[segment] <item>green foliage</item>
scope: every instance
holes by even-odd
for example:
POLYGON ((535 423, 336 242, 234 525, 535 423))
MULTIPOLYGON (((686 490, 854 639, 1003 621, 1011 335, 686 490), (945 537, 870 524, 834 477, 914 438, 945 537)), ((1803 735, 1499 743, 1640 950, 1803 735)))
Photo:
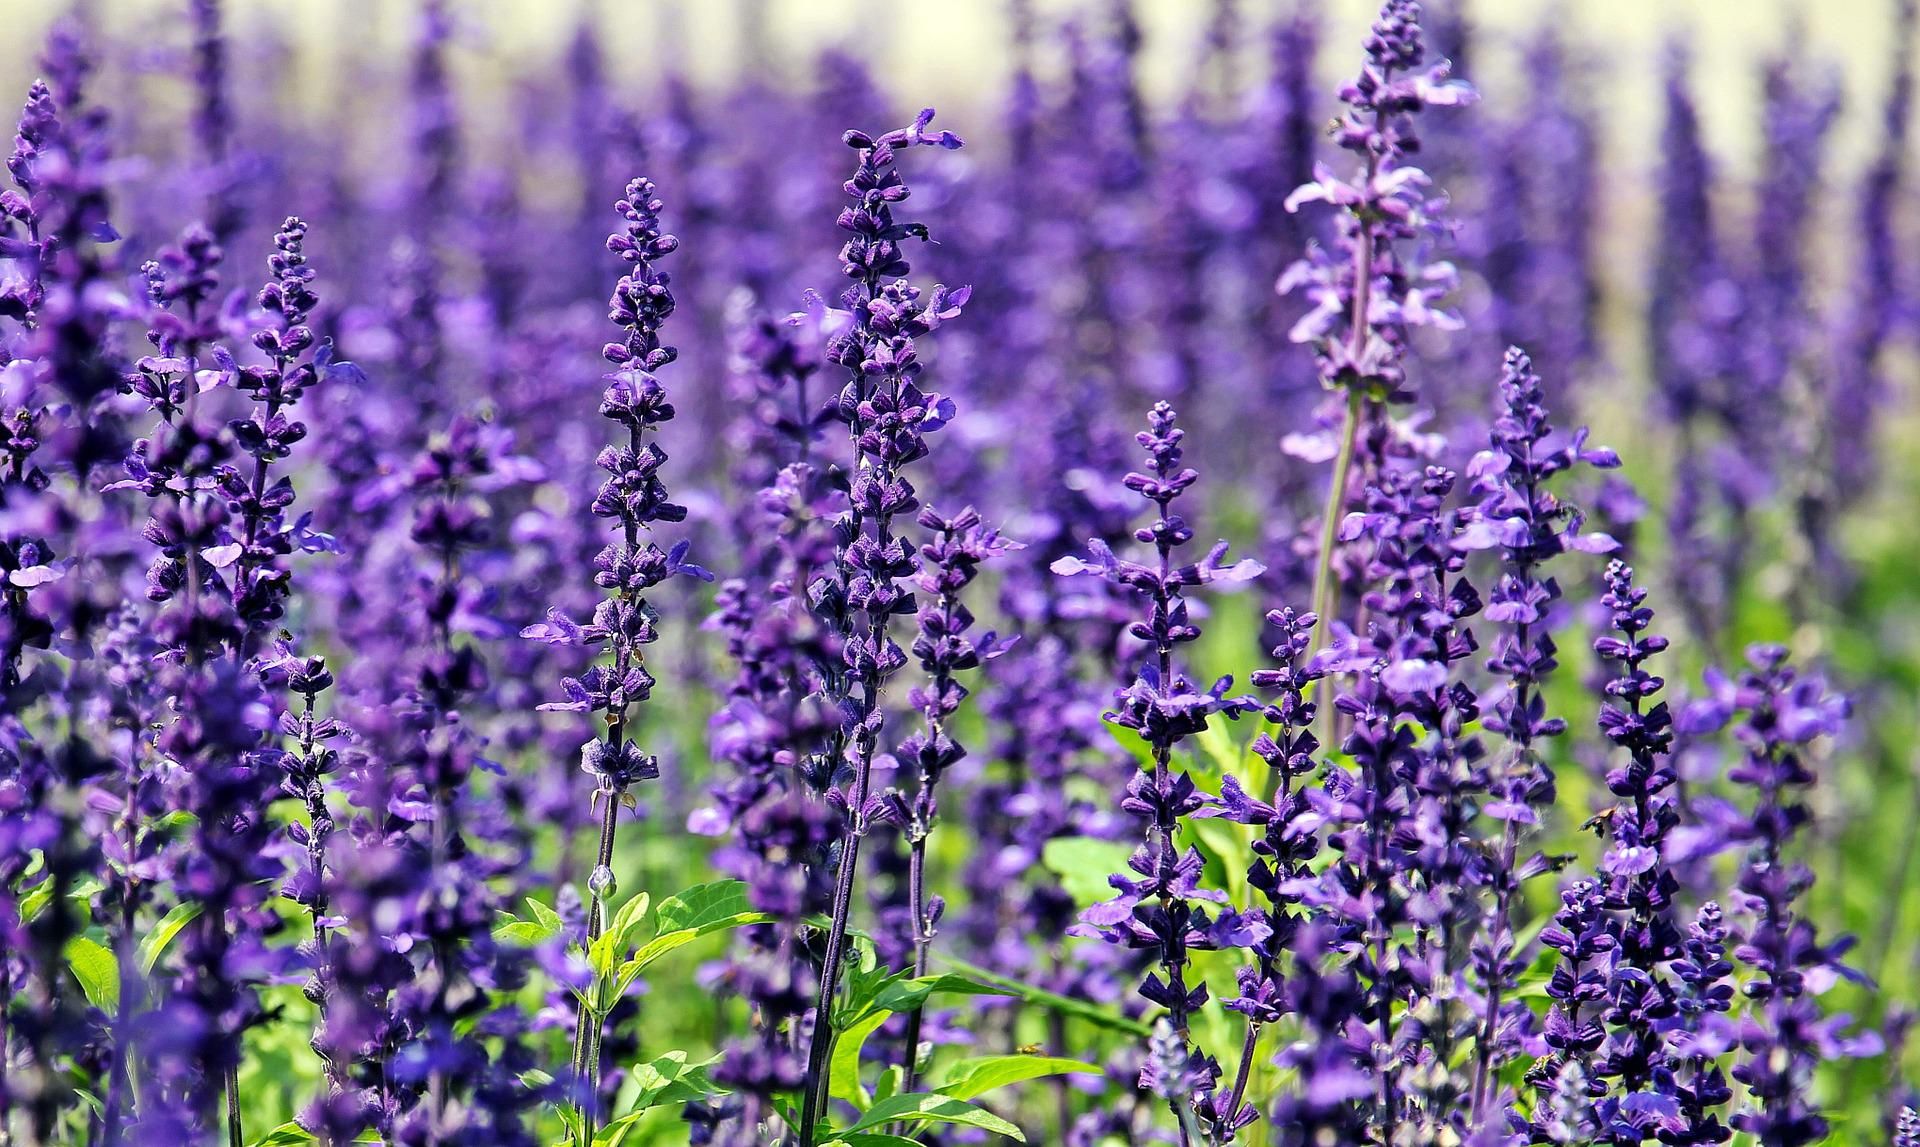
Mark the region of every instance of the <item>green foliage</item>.
POLYGON ((933 1123, 972 1127, 1002 1135, 1023 1143, 1026 1139, 1017 1126, 973 1104, 950 1096, 924 1093, 911 1093, 877 1101, 852 1125, 838 1134, 843 1138, 863 1133, 874 1134, 890 1124, 898 1123, 907 1125, 933 1123))
POLYGON ((1084 1022, 1096 1028, 1122 1033, 1128 1036, 1143 1039, 1152 1032, 1149 1025, 1130 1018, 1117 1011, 1088 1002, 1057 994, 1011 978, 1002 976, 958 958, 943 955, 938 957, 942 963, 955 968, 975 980, 995 987, 1032 1005, 1068 1018, 1084 1022))
POLYGON ((1110 874, 1124 871, 1134 846, 1120 842, 1084 837, 1059 837, 1045 843, 1041 862, 1082 908, 1110 899, 1115 891, 1107 880, 1110 874))
POLYGON ((64 952, 69 966, 90 1004, 110 1016, 118 1011, 120 995, 120 980, 118 964, 111 951, 99 943, 84 936, 77 936, 70 939, 64 952))
POLYGON ((635 1134, 643 1117, 656 1108, 679 1105, 727 1094, 726 1090, 714 1084, 705 1071, 720 1059, 719 1055, 695 1062, 684 1051, 670 1051, 649 1062, 634 1065, 631 1070, 632 1084, 638 1089, 625 1114, 601 1129, 594 1139, 594 1147, 624 1147, 635 1134))
POLYGON ((936 1091, 960 1099, 972 1099, 1002 1087, 1034 1079, 1066 1074, 1100 1074, 1101 1070, 1097 1065, 1060 1057, 1016 1055, 973 1057, 959 1061, 950 1068, 946 1080, 936 1091))
POLYGON ((876 1101, 859 1080, 861 1052, 867 1039, 893 1014, 913 1011, 936 994, 1008 995, 1002 988, 953 974, 913 978, 910 972, 892 973, 881 967, 850 968, 845 994, 836 1007, 834 1024, 835 1040, 829 1066, 829 1096, 847 1101, 863 1112, 876 1101))
POLYGON ((137 950, 137 958, 141 972, 151 974, 154 966, 177 935, 202 912, 200 904, 192 902, 184 902, 171 909, 141 941, 137 950))

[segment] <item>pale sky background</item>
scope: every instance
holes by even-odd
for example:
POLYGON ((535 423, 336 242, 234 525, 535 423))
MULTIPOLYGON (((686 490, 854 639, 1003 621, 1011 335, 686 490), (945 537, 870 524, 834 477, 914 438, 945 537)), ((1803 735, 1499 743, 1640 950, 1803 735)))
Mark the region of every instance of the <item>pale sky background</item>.
MULTIPOLYGON (((904 103, 939 104, 956 124, 993 107, 1005 75, 1003 0, 462 0, 454 0, 461 24, 456 59, 463 91, 483 106, 505 86, 498 78, 536 69, 556 57, 582 11, 595 7, 615 79, 643 91, 657 75, 653 61, 661 46, 678 40, 685 48, 674 51, 699 78, 718 81, 739 68, 743 13, 763 6, 777 59, 793 64, 834 42, 864 47, 882 83, 904 103)), ((1793 39, 1843 71, 1850 101, 1836 144, 1843 158, 1862 155, 1888 71, 1891 0, 1474 0, 1467 9, 1489 41, 1471 76, 1487 90, 1491 110, 1511 115, 1502 42, 1546 19, 1562 19, 1582 38, 1604 47, 1606 97, 1616 146, 1645 155, 1635 138, 1657 130, 1655 111, 1661 43, 1674 30, 1693 31, 1708 131, 1736 159, 1751 153, 1758 80, 1752 62, 1793 39)), ((228 0, 229 30, 244 42, 284 41, 297 90, 314 103, 325 103, 344 81, 354 57, 403 46, 416 10, 411 0, 228 0)), ((1207 16, 1210 0, 1135 0, 1148 37, 1145 83, 1157 94, 1173 90, 1207 16)), ((7 91, 24 89, 47 24, 74 0, 0 0, 0 82, 7 91)), ((159 52, 184 43, 186 0, 80 0, 108 26, 159 52)), ((1320 65, 1345 72, 1376 5, 1368 0, 1321 0, 1328 44, 1320 65)), ((1043 18, 1079 7, 1098 12, 1105 0, 1035 0, 1043 18)), ((1251 27, 1295 0, 1242 0, 1251 27)))
MULTIPOLYGON (((1547 20, 1559 20, 1599 64, 1591 76, 1596 102, 1604 109, 1603 176, 1608 184, 1600 263, 1613 309, 1608 325, 1627 332, 1638 318, 1632 304, 1653 236, 1651 190, 1658 175, 1662 48, 1673 34, 1690 35, 1703 122, 1719 168, 1736 188, 1757 164, 1761 62, 1792 44, 1840 76, 1847 102, 1830 141, 1829 188, 1815 209, 1849 236, 1852 178, 1873 150, 1893 52, 1893 0, 1468 0, 1467 13, 1479 30, 1469 76, 1485 99, 1464 114, 1510 119, 1525 113, 1514 74, 1515 46, 1547 20)), ((463 147, 477 164, 509 143, 520 110, 508 103, 516 83, 530 75, 550 78, 583 13, 594 13, 611 81, 639 108, 661 80, 661 59, 678 61, 700 81, 723 84, 742 67, 743 28, 751 13, 763 13, 773 66, 804 91, 818 50, 835 44, 859 50, 900 109, 937 105, 942 119, 980 151, 995 150, 1007 71, 1005 0, 453 0, 458 22, 451 65, 464 104, 463 147)), ((417 0, 226 0, 227 26, 238 59, 236 103, 257 105, 270 100, 320 116, 367 117, 392 90, 416 24, 417 0), (361 92, 371 63, 387 77, 361 92), (282 76, 275 91, 261 76, 282 76)), ((109 62, 98 95, 114 111, 137 106, 142 123, 180 126, 187 116, 187 0, 0 0, 0 92, 24 92, 48 24, 78 1, 134 57, 109 62)), ((1141 74, 1151 97, 1179 91, 1212 6, 1211 0, 1133 0, 1147 39, 1141 74)), ((1380 0, 1319 0, 1324 38, 1319 62, 1330 111, 1334 87, 1357 68, 1361 40, 1380 0)), ((1845 277, 1854 248, 1844 243, 1816 243, 1809 256, 1815 275, 1845 277)), ((1110 0, 1034 0, 1043 30, 1069 11, 1100 17, 1110 0)), ((1244 28, 1260 30, 1300 0, 1241 0, 1244 28)), ((1265 37, 1250 33, 1245 66, 1265 71, 1265 37)), ((377 141, 405 117, 399 108, 391 121, 370 123, 377 141)), ((379 166, 379 142, 368 142, 358 162, 379 166)), ((1638 341, 1628 338, 1618 350, 1629 359, 1638 341)), ((1463 0, 1428 0, 1429 11, 1463 0)), ((149 153, 167 142, 146 139, 149 153)))

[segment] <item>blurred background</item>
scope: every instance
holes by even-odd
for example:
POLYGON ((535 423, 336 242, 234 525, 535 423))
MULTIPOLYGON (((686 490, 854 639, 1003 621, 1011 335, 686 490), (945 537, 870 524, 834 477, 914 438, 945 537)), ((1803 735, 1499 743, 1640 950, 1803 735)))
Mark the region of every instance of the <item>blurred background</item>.
MULTIPOLYGON (((476 410, 533 444, 550 477, 503 500, 529 526, 494 556, 504 635, 580 590, 581 521, 600 431, 590 417, 611 267, 602 245, 618 188, 640 171, 658 180, 682 249, 676 260, 674 486, 721 573, 751 529, 753 381, 735 369, 741 337, 835 284, 845 128, 891 129, 928 104, 969 146, 915 159, 913 212, 940 241, 914 256, 917 275, 977 287, 965 321, 939 333, 933 376, 963 411, 928 462, 930 490, 975 501, 1029 547, 1006 584, 1047 585, 1047 561, 1089 536, 1060 521, 1134 461, 1129 437, 1152 398, 1179 401, 1204 478, 1204 527, 1269 565, 1261 591, 1210 620, 1200 676, 1242 672, 1260 652, 1259 602, 1303 601, 1302 553, 1326 486, 1325 458, 1278 449, 1325 412, 1310 350, 1287 337, 1304 304, 1271 288, 1330 221, 1283 206, 1314 160, 1347 163, 1322 137, 1377 5, 1366 0, 970 0, 892 5, 862 0, 229 0, 222 82, 197 84, 195 0, 0 0, 0 92, 23 92, 49 25, 76 8, 98 63, 91 100, 112 114, 114 219, 133 267, 213 203, 241 267, 256 268, 279 218, 296 211, 311 220, 326 332, 374 381, 363 396, 323 397, 316 426, 359 430, 395 457, 452 417, 476 410), (225 84, 217 131, 196 126, 225 84)), ((1428 36, 1485 95, 1479 107, 1422 116, 1422 163, 1452 197, 1463 332, 1417 331, 1415 387, 1455 466, 1481 444, 1506 343, 1533 349, 1562 427, 1587 422, 1624 457, 1626 480, 1575 492, 1656 584, 1677 698, 1752 640, 1786 641, 1855 699, 1853 732, 1821 765, 1811 907, 1827 934, 1855 933, 1879 993, 1842 985, 1829 998, 1893 1034, 1895 1055, 1831 1068, 1824 1094, 1868 1143, 1918 1057, 1897 1043, 1920 982, 1920 710, 1920 581, 1914 563, 1917 231, 1909 109, 1890 97, 1901 44, 1896 0, 1742 3, 1735 0, 1435 0, 1428 36)), ((654 814, 673 834, 726 763, 709 760, 706 697, 655 719, 672 754, 654 814)), ((1563 749, 1564 802, 1552 847, 1593 853, 1581 821, 1604 797, 1591 744, 1563 749)), ((559 666, 516 651, 492 713, 504 741, 532 738, 526 716, 559 666)), ((1555 708, 1592 743, 1591 663, 1569 651, 1555 708)), ((719 659, 687 644, 684 679, 713 687, 719 659)), ((1566 611, 1592 599, 1593 571, 1574 566, 1566 611)), ((1688 767, 1710 781, 1725 762, 1699 746, 1688 767)), ((697 873, 705 859, 689 848, 663 861, 697 873)), ((1581 649, 1586 614, 1569 621, 1564 650, 1581 649)), ((1050 887, 1059 877, 1034 865, 1018 879, 1050 887)), ((983 754, 964 792, 998 767, 983 754)))
MULTIPOLYGON (((706 85, 722 85, 751 67, 797 79, 823 47, 845 47, 866 59, 877 82, 901 100, 931 102, 955 115, 993 108, 1009 74, 1007 5, 990 0, 898 5, 866 0, 488 0, 459 7, 451 64, 474 100, 499 105, 517 77, 551 69, 583 22, 591 25, 605 47, 615 84, 643 90, 661 77, 660 48, 669 47, 675 65, 706 85)), ((1749 163, 1758 143, 1757 120, 1749 112, 1759 95, 1751 61, 1793 43, 1845 74, 1850 107, 1834 137, 1838 154, 1857 158, 1866 152, 1872 106, 1890 75, 1891 0, 1435 0, 1430 11, 1465 17, 1487 37, 1475 61, 1475 80, 1496 94, 1511 80, 1516 39, 1547 22, 1562 27, 1569 42, 1600 44, 1606 82, 1596 94, 1615 142, 1643 139, 1656 130, 1656 73, 1662 44, 1673 35, 1689 35, 1697 54, 1703 116, 1712 135, 1749 163)), ((404 45, 413 25, 413 5, 403 0, 235 0, 228 18, 238 43, 273 47, 273 75, 250 77, 277 94, 291 89, 317 113, 350 91, 369 56, 404 45)), ((1147 94, 1163 101, 1175 96, 1201 48, 1208 0, 1141 0, 1134 6, 1144 37, 1140 79, 1147 94)), ((152 53, 144 64, 162 74, 185 48, 176 5, 165 0, 88 0, 99 25, 152 53)), ((0 48, 0 79, 12 90, 28 80, 47 25, 72 6, 64 0, 3 0, 7 31, 0 48)), ((1356 39, 1378 8, 1366 0, 1322 0, 1330 40, 1356 39)), ((1281 0, 1251 0, 1240 6, 1251 30, 1292 5, 1281 0)), ((1075 0, 1036 0, 1041 20, 1060 18, 1081 5, 1075 0)), ((1348 65, 1325 54, 1319 64, 1329 79, 1348 65)), ((1250 35, 1243 47, 1256 68, 1262 53, 1250 35)))

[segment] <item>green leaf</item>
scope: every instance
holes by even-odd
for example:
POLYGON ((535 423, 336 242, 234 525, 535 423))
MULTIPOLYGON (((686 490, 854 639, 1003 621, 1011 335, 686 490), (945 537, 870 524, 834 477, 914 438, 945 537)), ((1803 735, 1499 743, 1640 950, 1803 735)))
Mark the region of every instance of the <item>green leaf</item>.
POLYGON ((120 991, 118 963, 111 951, 97 942, 82 936, 76 936, 68 941, 65 950, 66 959, 88 1000, 93 1006, 110 1015, 117 1013, 120 991))
POLYGON ((650 1062, 633 1065, 631 1076, 640 1089, 631 1110, 601 1128, 593 1138, 594 1147, 622 1147, 651 1110, 664 1105, 674 1105, 725 1094, 726 1090, 715 1085, 706 1076, 705 1069, 720 1059, 719 1055, 697 1062, 690 1062, 685 1051, 670 1051, 650 1062))
POLYGON ((1103 1029, 1117 1031, 1144 1038, 1151 1034, 1150 1026, 1119 1013, 1089 1002, 1061 995, 998 974, 958 958, 940 955, 940 961, 974 979, 1000 988, 1023 1001, 1070 1018, 1078 1019, 1103 1029))
POLYGON ((657 931, 662 934, 687 929, 697 929, 752 912, 746 893, 746 883, 738 880, 724 880, 694 886, 663 900, 656 911, 657 931))
MULTIPOLYGON (((22 921, 29 922, 37 918, 52 898, 54 883, 51 879, 41 881, 21 900, 18 909, 22 921)), ((90 876, 83 876, 76 879, 67 892, 68 900, 79 905, 87 904, 104 887, 98 879, 90 876)))
POLYGON ((1041 859, 1046 868, 1060 878, 1061 887, 1082 907, 1106 901, 1115 894, 1108 880, 1108 875, 1127 871, 1127 863, 1133 851, 1131 846, 1120 842, 1081 837, 1063 837, 1047 841, 1041 859))
POLYGON ((533 916, 533 920, 553 934, 559 933, 564 928, 564 923, 557 911, 536 899, 529 896, 526 901, 533 916))
POLYGON ((1023 1134, 1015 1125, 971 1103, 948 1096, 924 1093, 914 1093, 898 1096, 876 1103, 852 1126, 846 1130, 845 1135, 881 1127, 894 1122, 923 1123, 942 1123, 974 1127, 1025 1142, 1023 1134))
POLYGON ((588 962, 597 979, 605 979, 612 976, 616 955, 617 933, 609 930, 603 933, 592 941, 588 953, 588 962))
POLYGON ((879 991, 889 983, 910 977, 910 972, 893 973, 884 968, 875 967, 851 967, 844 973, 842 1000, 834 1009, 832 1018, 835 1030, 844 1030, 865 1017, 879 991))
POLYGON ((851 1027, 837 1031, 829 1064, 829 1097, 846 1101, 862 1111, 871 1106, 873 1100, 860 1081, 859 1074, 862 1050, 865 1042, 890 1017, 888 1012, 877 1010, 851 1027))
POLYGON ((616 995, 624 991, 627 984, 652 963, 694 940, 713 933, 728 929, 775 921, 772 915, 749 911, 719 915, 702 915, 699 923, 671 930, 664 929, 664 921, 669 918, 668 907, 672 902, 671 898, 660 906, 655 918, 662 922, 662 931, 636 952, 620 969, 621 981, 616 995))
POLYGON ((196 826, 198 822, 197 815, 189 810, 182 809, 169 812, 149 822, 148 831, 162 830, 167 831, 196 826))
POLYGON ((300 1147, 318 1142, 314 1136, 295 1122, 287 1122, 276 1127, 254 1143, 253 1147, 300 1147))
POLYGON ((593 1137, 593 1147, 623 1147, 647 1112, 637 1112, 615 1120, 601 1128, 593 1137))
POLYGON ((902 1092, 905 1081, 905 1069, 903 1065, 895 1064, 890 1066, 882 1073, 873 1093, 875 1101, 884 1100, 902 1092))
POLYGON ((800 1110, 784 1095, 777 1094, 772 1097, 772 1105, 783 1123, 790 1129, 797 1131, 800 1125, 801 1115, 800 1110))
POLYGON ((535 922, 516 920, 496 926, 492 934, 495 941, 519 947, 534 947, 551 938, 545 931, 542 925, 535 922))
MULTIPOLYGON (((585 1131, 584 1117, 580 1109, 570 1104, 559 1104, 557 1111, 567 1138, 555 1147, 567 1147, 586 1142, 588 1137, 585 1131)), ((627 1126, 632 1126, 632 1122, 628 1121, 627 1126)), ((620 1138, 624 1139, 624 1132, 620 1138)))
POLYGON ((564 923, 556 912, 530 896, 526 901, 531 912, 531 919, 522 919, 505 912, 501 913, 504 921, 495 927, 492 934, 495 940, 523 947, 534 947, 551 940, 563 931, 564 923))
POLYGON ((628 900, 615 915, 609 930, 621 937, 619 947, 624 950, 630 947, 632 935, 644 920, 650 901, 649 894, 641 892, 628 900))
POLYGON ((1066 1074, 1102 1074, 1102 1069, 1094 1064, 1058 1057, 1021 1055, 999 1055, 965 1059, 954 1064, 945 1083, 937 1089, 938 1093, 961 1099, 971 1099, 1004 1086, 1038 1078, 1066 1074))
POLYGON ((833 1141, 846 1147, 922 1147, 918 1140, 892 1134, 863 1132, 849 1135, 833 1141))
POLYGON ((137 962, 143 974, 151 974, 153 968, 179 932, 200 915, 201 907, 198 903, 184 902, 173 907, 140 942, 137 949, 137 962))
POLYGON ((621 968, 623 976, 630 972, 636 975, 657 960, 698 938, 700 933, 693 929, 685 929, 657 936, 639 949, 621 968))
POLYGON ((630 1074, 639 1091, 630 1114, 636 1115, 657 1106, 668 1104, 678 1104, 709 1097, 727 1094, 727 1090, 712 1083, 704 1070, 720 1059, 717 1055, 698 1062, 690 1062, 685 1051, 670 1051, 650 1062, 633 1065, 630 1074))
POLYGON ((874 997, 872 1006, 888 1012, 907 1012, 923 1005, 930 995, 938 994, 1009 995, 1006 990, 998 986, 980 982, 959 974, 944 974, 896 981, 883 986, 874 997))
POLYGON ((18 910, 22 922, 31 922, 37 918, 51 900, 53 889, 51 880, 43 880, 20 899, 18 910))

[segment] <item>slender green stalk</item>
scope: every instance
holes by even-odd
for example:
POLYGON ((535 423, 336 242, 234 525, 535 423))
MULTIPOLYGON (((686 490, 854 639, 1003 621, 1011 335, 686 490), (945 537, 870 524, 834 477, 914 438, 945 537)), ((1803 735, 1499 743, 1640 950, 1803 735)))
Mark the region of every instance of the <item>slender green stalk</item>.
MULTIPOLYGON (((1357 446, 1358 433, 1363 413, 1363 395, 1356 389, 1349 392, 1341 435, 1341 442, 1322 516, 1321 533, 1312 594, 1312 608, 1315 618, 1309 650, 1324 648, 1330 633, 1331 619, 1337 605, 1338 585, 1333 559, 1357 446)), ((1319 707, 1316 732, 1323 747, 1331 749, 1334 730, 1334 707, 1324 704, 1319 707)), ((1277 794, 1280 781, 1279 770, 1270 770, 1263 784, 1262 799, 1270 804, 1277 794)))
MULTIPOLYGON (((601 1014, 598 1006, 607 1003, 599 998, 602 986, 597 977, 591 989, 594 999, 581 998, 576 1011, 576 1029, 571 1063, 579 1131, 576 1140, 577 1147, 590 1147, 594 1138, 597 1119, 597 1093, 601 1072, 601 1014)), ((601 886, 600 874, 610 871, 616 834, 619 794, 603 790, 605 802, 594 876, 590 880, 590 895, 587 912, 587 947, 590 952, 593 944, 603 933, 606 925, 605 898, 612 890, 601 886)))
MULTIPOLYGON (((1316 561, 1312 606, 1316 619, 1309 650, 1322 649, 1331 630, 1332 616, 1338 604, 1338 583, 1332 563, 1349 484, 1366 397, 1358 379, 1346 381, 1347 398, 1339 451, 1322 518, 1320 548, 1316 561)), ((1347 319, 1347 361, 1360 362, 1371 333, 1370 316, 1376 246, 1375 224, 1362 214, 1353 239, 1353 300, 1347 319)), ((1316 733, 1324 749, 1332 752, 1337 718, 1332 704, 1319 705, 1316 733)), ((1379 174, 1382 159, 1377 152, 1368 151, 1364 184, 1370 187, 1379 174)), ((1270 803, 1277 791, 1277 773, 1268 773, 1262 797, 1270 803)), ((1385 129, 1386 112, 1376 111, 1374 125, 1376 133, 1385 129)))

